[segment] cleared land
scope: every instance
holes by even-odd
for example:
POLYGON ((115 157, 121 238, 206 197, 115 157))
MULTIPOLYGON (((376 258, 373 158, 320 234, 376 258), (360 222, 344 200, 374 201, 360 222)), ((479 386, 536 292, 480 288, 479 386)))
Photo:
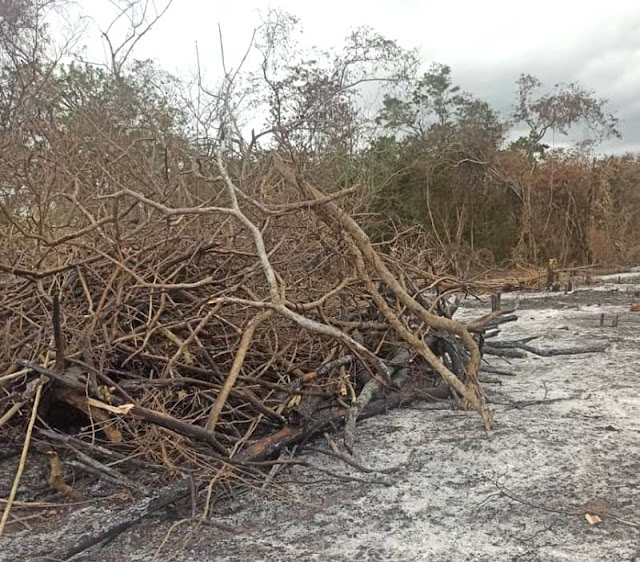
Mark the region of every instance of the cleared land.
MULTIPOLYGON (((566 349, 602 342, 608 347, 604 353, 516 359, 509 364, 493 358, 493 366, 513 372, 516 376, 483 375, 496 382, 485 384, 495 412, 496 428, 486 435, 474 413, 453 410, 449 405, 417 404, 360 423, 357 439, 357 458, 364 464, 378 470, 403 464, 398 472, 363 474, 325 456, 308 456, 310 462, 362 481, 337 481, 307 468, 293 468, 264 491, 245 492, 214 507, 215 520, 225 528, 176 526, 165 544, 159 548, 171 526, 189 511, 188 507, 176 507, 144 521, 109 543, 77 557, 73 560, 114 562, 158 560, 186 562, 210 560, 427 561, 531 561, 640 560, 640 314, 628 312, 632 296, 640 287, 632 277, 611 277, 601 287, 580 289, 570 295, 537 293, 506 295, 505 303, 519 299, 519 321, 505 330, 507 339, 541 334, 538 346, 566 349), (603 523, 590 526, 584 514, 598 514, 603 523), (600 314, 605 313, 605 326, 600 326, 600 314), (617 314, 618 327, 610 327, 617 314)), ((57 513, 39 532, 26 531, 1 539, 0 560, 35 560, 67 541, 72 541, 89 520, 98 528, 115 515, 116 507, 91 505, 57 513)), ((471 301, 459 315, 475 317, 488 305, 471 301)), ((5 463, 1 484, 14 473, 5 463)))

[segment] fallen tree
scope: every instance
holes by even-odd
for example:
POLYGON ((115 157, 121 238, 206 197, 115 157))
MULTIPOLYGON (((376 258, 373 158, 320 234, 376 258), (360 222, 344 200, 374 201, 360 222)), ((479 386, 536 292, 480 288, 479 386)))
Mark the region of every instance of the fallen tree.
MULTIPOLYGON (((138 478, 141 486, 189 472, 199 478, 224 470, 226 480, 262 477, 265 466, 251 463, 271 461, 284 450, 342 421, 346 452, 353 453, 357 420, 385 409, 416 399, 461 398, 463 407, 477 411, 487 429, 492 417, 477 378, 481 357, 479 341, 485 326, 496 326, 501 310, 469 324, 454 321, 446 304, 456 284, 414 267, 407 273, 402 264, 378 251, 346 209, 356 187, 324 195, 305 178, 303 168, 277 154, 269 156, 247 176, 237 172, 236 162, 219 148, 211 162, 191 160, 192 166, 167 183, 165 173, 146 173, 144 190, 127 188, 139 173, 139 154, 123 148, 117 167, 121 179, 109 190, 95 190, 86 176, 86 161, 66 161, 67 172, 75 181, 75 191, 69 194, 63 177, 56 180, 38 227, 5 207, 4 254, 18 257, 0 264, 4 273, 0 309, 4 338, 0 349, 1 425, 6 441, 28 445, 32 437, 41 450, 58 450, 63 463, 75 457, 74 467, 122 483, 138 478), (103 450, 120 456, 118 468, 105 466, 103 450), (87 440, 100 446, 78 455, 78 443, 87 440), (72 436, 77 443, 52 438, 55 432, 72 436), (207 197, 193 202, 198 186, 207 197)), ((98 162, 94 170, 112 178, 113 170, 98 162)))

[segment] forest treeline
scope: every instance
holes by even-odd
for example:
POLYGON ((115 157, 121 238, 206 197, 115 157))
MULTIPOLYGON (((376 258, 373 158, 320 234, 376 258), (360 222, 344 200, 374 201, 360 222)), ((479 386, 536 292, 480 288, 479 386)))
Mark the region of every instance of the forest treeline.
MULTIPOLYGON (((640 156, 603 156, 598 153, 599 142, 619 135, 617 119, 608 113, 606 101, 577 83, 562 84, 549 88, 526 73, 515 81, 512 112, 505 116, 482 99, 482 92, 466 92, 456 85, 452 68, 442 64, 425 65, 417 54, 365 27, 354 31, 340 48, 327 52, 299 48, 300 29, 295 17, 273 10, 256 29, 242 61, 218 61, 220 79, 214 84, 205 83, 200 60, 187 62, 198 67, 190 78, 171 76, 154 61, 135 59, 135 45, 151 31, 163 10, 150 17, 150 4, 143 2, 115 2, 120 14, 102 33, 108 60, 102 65, 82 60, 85 28, 77 27, 63 33, 53 22, 65 19, 70 3, 60 0, 1 0, 0 13, 0 223, 5 240, 19 233, 32 240, 62 239, 70 226, 65 210, 77 200, 94 201, 124 188, 144 191, 147 184, 164 185, 163 204, 179 193, 193 205, 211 201, 202 175, 220 143, 224 143, 230 169, 240 177, 261 173, 277 152, 294 159, 327 195, 357 185, 357 193, 346 203, 374 241, 384 249, 399 237, 416 236, 435 265, 461 275, 494 265, 541 264, 554 257, 562 265, 639 263, 640 257, 640 156), (579 129, 582 143, 569 142, 579 129), (548 146, 551 137, 564 148, 548 146)), ((5 266, 20 267, 20 258, 8 243, 0 257, 5 266)), ((266 175, 261 185, 266 197, 279 186, 266 175)), ((92 223, 90 204, 84 219, 92 223)))

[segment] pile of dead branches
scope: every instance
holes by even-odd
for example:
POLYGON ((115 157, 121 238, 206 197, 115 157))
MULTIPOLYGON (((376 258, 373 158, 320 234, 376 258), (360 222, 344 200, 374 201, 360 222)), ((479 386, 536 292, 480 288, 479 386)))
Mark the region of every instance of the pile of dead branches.
POLYGON ((450 297, 460 290, 459 284, 421 268, 418 254, 413 263, 406 247, 399 253, 379 252, 347 210, 357 195, 357 187, 322 193, 304 175, 304 167, 273 153, 251 167, 219 150, 208 162, 180 152, 150 163, 144 152, 115 146, 112 154, 85 154, 61 165, 44 157, 29 166, 5 166, 8 180, 21 186, 21 199, 3 203, 0 310, 0 425, 3 440, 24 452, 2 523, 4 527, 30 445, 52 458, 52 486, 72 499, 82 492, 66 484, 65 459, 75 459, 73 467, 128 488, 150 486, 188 474, 220 484, 264 476, 282 452, 329 428, 343 432, 344 456, 353 452, 357 420, 415 400, 456 399, 464 408, 476 410, 487 428, 492 416, 478 382, 483 333, 502 320, 500 311, 467 324, 451 319, 455 308, 450 297))

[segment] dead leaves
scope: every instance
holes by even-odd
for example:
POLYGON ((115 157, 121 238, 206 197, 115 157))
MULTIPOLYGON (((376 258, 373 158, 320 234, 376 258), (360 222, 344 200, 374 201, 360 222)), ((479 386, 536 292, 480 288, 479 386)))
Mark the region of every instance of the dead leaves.
POLYGON ((50 470, 49 483, 51 488, 72 500, 73 501, 83 501, 84 499, 83 495, 78 491, 74 489, 64 481, 64 473, 62 463, 58 455, 54 450, 46 452, 50 462, 50 470))

